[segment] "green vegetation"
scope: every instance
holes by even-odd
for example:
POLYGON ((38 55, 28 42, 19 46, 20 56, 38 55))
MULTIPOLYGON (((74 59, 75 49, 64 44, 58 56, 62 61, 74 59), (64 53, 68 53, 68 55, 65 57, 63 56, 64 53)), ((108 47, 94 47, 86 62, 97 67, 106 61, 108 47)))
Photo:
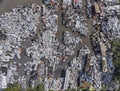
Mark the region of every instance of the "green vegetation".
POLYGON ((10 87, 3 90, 5 91, 21 91, 23 89, 16 83, 12 86, 14 87, 10 87))
POLYGON ((73 89, 66 89, 68 90, 64 90, 67 91, 77 91, 73 89))
MULTIPOLYGON (((29 88, 25 91, 45 91, 44 84, 42 83, 37 86, 33 88, 29 88)), ((5 91, 22 91, 22 89, 19 85, 15 83, 13 87, 10 87, 3 90, 5 91)))
POLYGON ((82 88, 78 87, 77 90, 75 89, 68 89, 64 91, 87 91, 89 90, 86 88, 82 88))
POLYGON ((27 91, 45 91, 44 84, 42 83, 37 86, 33 88, 28 88, 27 91))
POLYGON ((48 91, 52 91, 54 90, 50 90, 48 91))
POLYGON ((43 83, 42 83, 36 87, 40 90, 38 91, 45 91, 45 88, 43 83))
POLYGON ((100 91, 106 91, 106 88, 104 84, 102 84, 102 87, 100 91))
POLYGON ((114 60, 113 61, 115 68, 114 80, 116 80, 120 81, 120 39, 118 39, 112 42, 112 48, 114 60))

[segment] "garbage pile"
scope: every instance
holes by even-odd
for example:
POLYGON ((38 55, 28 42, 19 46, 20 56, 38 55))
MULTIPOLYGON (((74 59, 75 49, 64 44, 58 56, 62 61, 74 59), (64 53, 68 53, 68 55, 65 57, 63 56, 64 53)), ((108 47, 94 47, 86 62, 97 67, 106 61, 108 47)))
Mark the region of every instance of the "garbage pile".
MULTIPOLYGON (((102 1, 93 1, 93 7, 91 0, 87 0, 86 5, 87 3, 87 13, 89 17, 89 21, 93 22, 92 30, 93 35, 90 36, 92 46, 94 51, 93 56, 90 56, 90 50, 87 45, 83 44, 80 36, 76 36, 79 34, 87 37, 88 31, 85 15, 84 14, 82 8, 83 7, 82 0, 62 0, 63 18, 62 16, 63 21, 62 21, 65 26, 72 29, 75 33, 75 35, 70 31, 64 31, 62 37, 62 41, 59 42, 56 36, 58 32, 58 18, 59 0, 41 0, 45 3, 42 6, 42 13, 40 12, 41 10, 40 6, 33 4, 28 7, 22 6, 14 9, 13 8, 11 12, 1 15, 0 20, 0 70, 0 83, 0 88, 7 88, 7 84, 13 84, 16 82, 23 88, 27 88, 28 82, 31 88, 37 86, 42 81, 45 85, 45 91, 52 90, 65 90, 69 88, 75 89, 79 86, 84 88, 92 86, 93 88, 100 89, 102 86, 102 82, 106 83, 111 81, 114 71, 114 67, 112 62, 113 58, 111 54, 109 53, 111 49, 110 40, 117 39, 115 38, 120 38, 120 21, 119 17, 115 13, 119 13, 118 6, 113 7, 107 3, 105 8, 105 3, 102 1), (22 41, 26 42, 26 39, 30 39, 31 43, 30 47, 22 48, 22 41), (22 55, 26 56, 31 59, 27 62, 25 58, 21 61, 21 60, 22 55), (17 57, 20 61, 20 62, 9 62, 17 57), (95 12, 92 19, 92 8, 94 8, 95 12), (82 44, 84 46, 78 49, 77 45, 82 44), (42 30, 38 31, 39 26, 43 25, 42 30), (65 70, 63 78, 61 75, 63 70, 65 70), (60 75, 55 71, 60 71, 61 73, 60 75), (43 20, 40 25, 39 19, 43 20), (72 56, 73 58, 72 60, 69 58, 67 57, 72 56), (35 36, 35 40, 30 38, 35 36), (3 60, 7 63, 2 63, 3 60), (23 53, 23 49, 24 49, 24 55, 23 53), (26 63, 23 61, 25 59, 26 63)), ((85 41, 90 41, 86 39, 85 41)))
POLYGON ((36 41, 33 42, 31 47, 28 47, 26 50, 27 55, 30 56, 31 56, 32 59, 36 61, 40 61, 43 57, 44 59, 44 60, 41 61, 45 61, 45 58, 47 60, 50 62, 50 66, 54 66, 54 64, 58 64, 60 59, 56 57, 58 56, 56 56, 58 53, 56 47, 57 49, 57 41, 53 39, 52 39, 50 35, 47 36, 47 33, 48 32, 49 35, 50 33, 49 34, 50 31, 46 31, 42 34, 45 36, 42 36, 43 41, 42 39, 40 44, 39 40, 38 42, 36 41), (48 38, 49 37, 51 38, 48 38))
POLYGON ((107 63, 107 72, 103 72, 102 75, 102 79, 106 85, 108 83, 113 79, 113 76, 115 68, 113 64, 113 59, 112 55, 107 55, 106 59, 107 63))
MULTIPOLYGON (((29 74, 33 71, 36 71, 38 67, 38 66, 41 61, 40 62, 38 61, 31 61, 33 62, 28 62, 24 63, 24 67, 25 69, 24 70, 26 75, 31 75, 29 74)), ((44 69, 44 68, 43 67, 43 69, 44 69)))
POLYGON ((57 10, 58 12, 58 7, 56 4, 55 6, 50 8, 50 10, 47 6, 43 5, 42 6, 43 9, 42 16, 43 14, 42 18, 43 22, 45 26, 44 25, 45 30, 49 30, 49 29, 53 31, 54 31, 55 34, 57 32, 58 24, 57 26, 58 19, 57 10))
MULTIPOLYGON (((100 70, 100 66, 98 60, 95 56, 91 56, 89 62, 89 64, 87 64, 87 69, 89 69, 88 73, 84 72, 86 73, 80 73, 80 81, 79 79, 80 83, 80 87, 84 87, 83 88, 86 86, 89 86, 87 87, 92 86, 93 88, 100 89, 101 89, 102 79, 102 72, 100 70)), ((86 70, 86 67, 85 68, 86 70)))
POLYGON ((27 52, 29 52, 30 49, 33 48, 34 52, 33 52, 32 51, 28 54, 33 53, 33 56, 32 57, 35 61, 36 59, 41 60, 39 59, 44 58, 46 59, 50 62, 50 66, 56 66, 54 65, 59 63, 59 57, 58 59, 56 55, 58 54, 57 49, 57 45, 58 47, 59 43, 55 36, 56 36, 58 24, 57 23, 58 18, 57 11, 57 7, 59 7, 55 5, 54 7, 48 8, 47 5, 43 5, 44 11, 43 9, 42 16, 43 14, 42 18, 44 25, 44 31, 40 37, 40 40, 38 42, 36 41, 31 44, 33 45, 29 50, 29 47, 27 52))
MULTIPOLYGON (((52 7, 48 7, 47 5, 43 5, 43 9, 44 9, 43 11, 42 18, 44 25, 44 32, 42 34, 41 39, 41 43, 40 41, 41 45, 40 47, 41 49, 40 54, 44 55, 41 57, 45 58, 45 62, 50 64, 46 65, 46 70, 47 68, 47 66, 53 67, 53 71, 55 71, 56 65, 57 65, 62 61, 66 60, 65 58, 65 54, 64 56, 63 51, 61 52, 62 51, 58 51, 60 47, 59 47, 60 45, 58 41, 58 39, 56 39, 56 34, 58 30, 57 31, 58 25, 58 6, 59 8, 58 4, 52 4, 52 7)), ((46 82, 44 82, 45 84, 45 89, 48 90, 50 89, 55 90, 60 90, 61 88, 62 83, 61 80, 62 82, 61 78, 59 79, 54 79, 54 77, 53 77, 49 79, 47 78, 47 73, 44 81, 46 82)), ((49 78, 50 76, 50 75, 48 76, 49 78)), ((47 72, 47 70, 45 71, 47 72)))
POLYGON ((71 60, 70 65, 71 66, 66 69, 66 73, 64 85, 64 89, 63 87, 64 90, 69 87, 72 89, 75 89, 77 86, 78 79, 80 71, 81 73, 84 67, 85 61, 86 59, 85 58, 87 54, 90 54, 87 52, 86 51, 90 50, 85 48, 87 48, 87 46, 84 47, 83 47, 80 49, 78 57, 73 58, 73 60, 71 60))
POLYGON ((90 50, 86 44, 85 46, 81 48, 79 52, 79 56, 85 56, 86 54, 90 54, 90 50))
POLYGON ((60 0, 42 0, 43 3, 47 5, 48 4, 52 5, 56 3, 59 4, 58 1, 60 0))
POLYGON ((118 1, 109 1, 107 0, 104 2, 106 6, 105 7, 102 3, 100 8, 101 10, 100 18, 102 19, 101 25, 103 33, 108 37, 108 39, 112 40, 118 38, 120 38, 120 20, 118 16, 119 16, 120 12, 119 8, 120 10, 120 5, 116 5, 116 4, 118 1), (113 4, 114 5, 111 4, 112 2, 113 4), (115 3, 113 2, 117 2, 115 3))
MULTIPOLYGON (((46 75, 44 74, 43 70, 45 70, 44 66, 42 65, 42 61, 41 60, 40 61, 36 61, 36 60, 30 61, 30 62, 28 61, 28 62, 24 63, 24 66, 23 67, 25 68, 23 70, 24 70, 24 75, 22 75, 24 77, 25 80, 22 81, 22 83, 28 83, 30 87, 32 87, 32 88, 36 86, 39 84, 39 80, 38 80, 40 75, 40 80, 43 80, 43 75, 46 75), (38 68, 41 68, 42 70, 41 73, 37 73, 41 71, 38 68), (41 65, 40 64, 41 64, 41 65), (26 80, 26 81, 25 81, 26 80)), ((27 84, 25 84, 27 86, 27 84)), ((22 84, 21 84, 22 85, 22 84)), ((25 88, 25 87, 24 88, 25 88)))
POLYGON ((86 74, 81 74, 80 77, 79 84, 80 82, 80 87, 83 88, 86 86, 89 87, 91 85, 92 81, 92 80, 91 76, 89 76, 86 74))
POLYGON ((19 76, 17 71, 18 69, 17 70, 18 65, 19 64, 15 62, 13 63, 8 64, 8 63, 5 64, 1 62, 0 65, 0 70, 1 68, 0 73, 0 81, 3 83, 0 83, 0 88, 6 88, 7 86, 7 84, 12 84, 16 82, 18 82, 18 80, 19 76))
POLYGON ((25 76, 23 75, 24 76, 19 76, 18 80, 18 84, 23 88, 26 89, 27 87, 26 81, 27 83, 26 79, 27 80, 25 76))
MULTIPOLYGON (((27 83, 31 85, 32 88, 32 85, 35 85, 35 83, 33 83, 32 84, 31 79, 33 82, 33 77, 35 81, 36 78, 38 83, 39 82, 38 79, 38 77, 35 72, 37 72, 37 68, 39 63, 38 61, 34 61, 32 62, 27 62, 23 64, 25 65, 20 65, 22 64, 18 62, 14 62, 8 63, 0 62, 0 70, 1 68, 0 73, 0 78, 1 82, 4 82, 0 84, 0 88, 7 88, 7 85, 14 85, 14 83, 18 83, 21 87, 26 89, 27 87, 27 83), (31 81, 29 82, 28 82, 29 80, 31 81), (30 76, 30 79, 29 78, 30 76), (3 78, 5 79, 2 79, 3 78)), ((43 67, 42 67, 43 69, 45 68, 43 67)))
POLYGON ((93 65, 92 69, 93 67, 92 72, 92 83, 93 87, 100 89, 101 89, 102 83, 101 79, 102 77, 102 72, 100 70, 100 66, 98 60, 95 56, 92 56, 91 59, 92 63, 93 61, 92 67, 93 65))
POLYGON ((63 0, 62 3, 62 8, 63 10, 68 8, 68 7, 72 5, 72 0, 63 0))
POLYGON ((20 57, 21 51, 20 52, 21 45, 21 41, 25 40, 25 39, 29 38, 35 34, 36 32, 37 26, 39 22, 38 19, 40 15, 40 12, 34 11, 33 8, 35 7, 39 10, 40 7, 33 4, 29 7, 25 7, 25 8, 21 6, 22 7, 12 9, 12 11, 8 13, 6 13, 2 15, 1 14, 0 21, 0 29, 3 35, 4 34, 6 36, 5 40, 1 40, 0 43, 0 61, 9 61, 9 60, 14 58, 14 57, 16 54, 19 59, 22 57, 20 57))
POLYGON ((92 15, 92 5, 90 1, 91 0, 87 0, 87 15, 90 19, 92 15))
POLYGON ((40 62, 39 66, 38 67, 38 72, 41 72, 38 74, 42 82, 43 81, 45 83, 45 87, 46 91, 48 89, 60 89, 61 87, 61 80, 56 80, 52 77, 50 81, 50 78, 48 81, 48 78, 52 76, 52 75, 53 74, 48 71, 48 67, 52 67, 54 69, 51 71, 55 71, 56 65, 58 65, 61 61, 65 60, 64 55, 62 50, 62 52, 58 51, 59 49, 60 44, 59 43, 57 37, 56 39, 56 34, 58 30, 57 31, 58 25, 58 14, 57 16, 58 10, 58 5, 56 4, 57 2, 55 3, 51 6, 49 8, 49 3, 45 5, 42 5, 42 20, 44 24, 44 30, 40 36, 39 34, 39 39, 37 39, 32 42, 32 46, 27 48, 26 51, 27 55, 31 57, 34 61, 40 62), (52 85, 51 83, 52 81, 52 85))
POLYGON ((59 78, 55 79, 53 78, 49 78, 48 80, 49 86, 48 84, 48 89, 55 90, 60 90, 62 86, 63 80, 63 78, 59 78))
POLYGON ((111 17, 113 16, 108 16, 110 17, 105 17, 103 21, 102 22, 102 29, 105 35, 111 40, 118 38, 120 38, 120 19, 116 16, 111 17))
POLYGON ((74 8, 81 9, 83 5, 83 1, 81 0, 73 0, 73 4, 74 8))
POLYGON ((58 47, 58 52, 64 56, 73 55, 75 53, 74 50, 75 47, 71 45, 66 45, 60 44, 58 47))
POLYGON ((76 46, 77 44, 82 43, 82 40, 80 39, 81 38, 73 35, 72 34, 72 33, 68 31, 64 32, 64 34, 63 41, 65 45, 72 45, 76 46))
POLYGON ((85 20, 85 18, 82 14, 80 10, 79 13, 77 10, 72 8, 73 7, 69 7, 69 9, 65 10, 65 12, 63 14, 63 24, 67 27, 72 29, 72 30, 77 32, 81 34, 82 35, 87 36, 88 31, 87 24, 85 20))

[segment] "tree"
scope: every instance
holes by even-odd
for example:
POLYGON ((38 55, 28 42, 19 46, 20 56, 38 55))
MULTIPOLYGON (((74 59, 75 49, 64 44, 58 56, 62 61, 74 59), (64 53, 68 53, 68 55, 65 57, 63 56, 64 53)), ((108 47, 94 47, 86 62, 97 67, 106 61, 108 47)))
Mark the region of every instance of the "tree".
POLYGON ((113 41, 112 44, 112 48, 114 60, 113 61, 115 67, 114 76, 114 80, 119 80, 120 82, 120 39, 117 39, 113 41))
MULTIPOLYGON (((11 87, 9 87, 3 90, 4 91, 22 91, 22 89, 17 83, 13 83, 15 84, 11 87)), ((45 91, 45 88, 43 83, 42 83, 37 86, 33 88, 29 88, 25 91, 45 91)))
POLYGON ((9 87, 3 90, 4 91, 21 91, 22 89, 16 82, 15 84, 14 82, 13 87, 9 87))
POLYGON ((33 88, 28 88, 27 91, 45 91, 45 88, 43 83, 40 83, 39 85, 33 88))
POLYGON ((37 88, 39 91, 45 91, 45 88, 43 83, 42 83, 38 85, 37 88))

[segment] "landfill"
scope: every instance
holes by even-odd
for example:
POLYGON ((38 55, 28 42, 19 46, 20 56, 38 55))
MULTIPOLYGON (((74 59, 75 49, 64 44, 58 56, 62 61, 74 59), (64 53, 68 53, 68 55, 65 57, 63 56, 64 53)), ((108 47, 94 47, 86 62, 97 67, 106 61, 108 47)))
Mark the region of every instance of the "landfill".
POLYGON ((45 91, 53 90, 54 91, 65 90, 69 89, 73 90, 77 90, 79 88, 92 89, 91 91, 97 90, 101 90, 103 85, 106 85, 112 81, 114 74, 115 66, 114 68, 113 59, 112 46, 111 42, 115 40, 120 38, 120 18, 118 17, 120 13, 119 8, 120 5, 111 5, 111 3, 115 3, 119 1, 115 0, 86 0, 86 2, 83 0, 42 0, 42 5, 38 5, 34 3, 27 6, 21 6, 14 8, 9 12, 5 13, 0 16, 0 83, 0 88, 4 89, 8 87, 9 84, 14 85, 16 82, 24 91, 28 88, 34 88, 43 82, 45 91))

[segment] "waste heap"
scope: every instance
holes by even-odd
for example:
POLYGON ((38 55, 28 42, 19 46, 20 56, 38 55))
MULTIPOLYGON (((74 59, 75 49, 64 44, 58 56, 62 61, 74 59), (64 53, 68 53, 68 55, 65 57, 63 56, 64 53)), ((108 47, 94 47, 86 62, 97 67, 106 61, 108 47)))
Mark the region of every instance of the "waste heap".
POLYGON ((120 20, 117 16, 111 17, 113 16, 108 16, 110 17, 105 17, 103 21, 102 22, 102 29, 105 35, 111 40, 118 38, 120 38, 120 20), (106 20, 107 18, 107 22, 106 20))
MULTIPOLYGON (((20 56, 21 52, 20 50, 21 46, 21 42, 26 39, 31 37, 32 36, 36 33, 37 26, 39 22, 38 19, 40 15, 40 13, 36 11, 36 12, 33 10, 34 6, 34 4, 29 7, 22 7, 22 6, 18 8, 14 8, 11 12, 3 14, 2 16, 1 14, 0 21, 0 29, 2 33, 3 34, 7 37, 6 38, 5 40, 1 40, 0 43, 0 49, 1 47, 0 52, 1 52, 0 55, 0 61, 9 61, 9 60, 14 58, 14 57, 16 54, 19 59, 21 58, 20 56)), ((38 9, 38 11, 40 7, 38 6, 36 6, 38 9)))
POLYGON ((17 71, 18 69, 18 63, 14 62, 15 63, 5 63, 1 62, 0 65, 0 70, 1 68, 0 73, 0 81, 4 83, 0 83, 0 88, 4 88, 5 87, 6 88, 8 84, 15 84, 13 83, 18 82, 19 76, 17 71), (2 79, 3 78, 5 79, 2 79))
POLYGON ((93 63, 93 68, 91 69, 92 71, 92 84, 94 88, 102 89, 101 88, 102 84, 102 80, 101 77, 102 79, 102 74, 100 70, 100 66, 96 57, 92 56, 91 59, 91 61, 95 61, 93 63))
POLYGON ((87 36, 88 31, 87 24, 85 20, 86 20, 82 13, 82 8, 78 9, 80 10, 74 8, 72 5, 71 7, 72 3, 71 1, 71 5, 70 5, 66 8, 65 9, 63 15, 63 23, 66 27, 70 28, 74 31, 76 31, 80 33, 82 35, 87 36))
POLYGON ((102 17, 100 17, 102 20, 101 24, 102 30, 102 32, 109 38, 107 39, 113 40, 117 38, 120 38, 120 21, 119 14, 120 16, 120 12, 119 8, 120 10, 120 5, 115 4, 114 2, 119 3, 118 0, 115 1, 113 0, 114 1, 110 0, 112 1, 105 0, 105 2, 104 2, 106 6, 102 5, 101 6, 101 15, 100 16, 102 17), (113 3, 113 5, 112 5, 108 3, 113 3))
POLYGON ((74 8, 81 9, 83 5, 83 1, 81 0, 73 0, 73 4, 74 8))
POLYGON ((57 5, 59 0, 42 0, 44 4, 48 5, 46 4, 52 4, 57 3, 57 5))
POLYGON ((67 68, 65 80, 64 87, 63 89, 65 89, 69 87, 72 89, 75 89, 77 87, 78 77, 79 79, 80 72, 82 72, 85 62, 86 59, 85 58, 87 54, 88 54, 90 53, 85 51, 89 51, 89 48, 88 50, 86 45, 85 47, 82 47, 79 52, 79 55, 73 59, 70 63, 70 67, 67 68))
POLYGON ((72 0, 63 0, 62 3, 62 9, 66 9, 68 7, 72 5, 72 0))
POLYGON ((60 90, 62 86, 63 80, 62 78, 56 78, 58 79, 50 78, 48 79, 49 83, 49 87, 48 88, 52 90, 60 90))
POLYGON ((67 31, 65 33, 64 31, 64 36, 63 41, 65 45, 71 45, 75 46, 79 44, 80 43, 82 43, 82 39, 81 41, 80 37, 74 36, 71 32, 67 31))

